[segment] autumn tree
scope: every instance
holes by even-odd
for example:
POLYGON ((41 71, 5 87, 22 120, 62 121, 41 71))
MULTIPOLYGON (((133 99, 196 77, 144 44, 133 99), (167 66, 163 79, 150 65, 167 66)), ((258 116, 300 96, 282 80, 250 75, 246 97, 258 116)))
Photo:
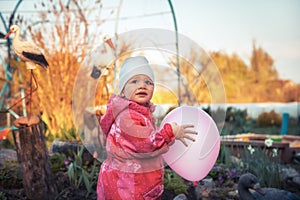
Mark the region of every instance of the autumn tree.
POLYGON ((272 57, 260 47, 257 48, 255 42, 253 42, 253 47, 251 59, 250 58, 251 63, 250 67, 252 72, 253 72, 254 78, 253 76, 254 83, 264 83, 271 80, 275 80, 278 79, 278 73, 274 65, 274 61, 272 57))
POLYGON ((271 82, 278 79, 278 73, 274 66, 274 61, 272 57, 260 47, 257 48, 255 42, 253 42, 253 46, 252 55, 250 60, 251 78, 251 83, 253 90, 252 90, 256 95, 253 101, 259 102, 268 101, 270 100, 274 89, 270 83, 271 82))
MULTIPOLYGON (((22 27, 27 27, 26 32, 23 36, 34 41, 44 52, 49 63, 49 70, 45 71, 40 69, 35 71, 37 77, 38 87, 37 93, 33 93, 34 101, 33 103, 37 113, 41 111, 43 120, 47 125, 54 137, 58 137, 57 132, 63 127, 69 129, 73 126, 72 113, 72 95, 74 82, 82 62, 87 54, 97 43, 100 44, 102 43, 101 37, 97 37, 101 34, 101 25, 105 20, 101 18, 102 3, 97 1, 92 5, 85 1, 70 1, 66 4, 61 0, 56 1, 42 1, 39 5, 35 5, 36 9, 40 10, 38 19, 29 19, 24 21, 22 27), (93 26, 92 33, 90 30, 92 24, 93 26)), ((29 80, 28 73, 24 72, 27 80, 29 80)))
MULTIPOLYGON (((223 82, 220 72, 214 61, 212 59, 202 48, 198 48, 196 49, 191 49, 184 57, 180 57, 179 62, 180 60, 179 67, 180 67, 181 85, 180 89, 181 99, 183 104, 188 104, 215 103, 225 103, 225 94, 223 82)), ((170 65, 176 68, 177 66, 176 62, 176 58, 174 55, 170 60, 170 65)))
POLYGON ((211 52, 210 54, 217 66, 220 71, 222 78, 224 82, 226 93, 226 98, 228 102, 247 102, 251 101, 251 96, 247 94, 249 94, 250 85, 249 84, 249 76, 250 70, 243 60, 236 54, 228 55, 226 53, 220 52, 211 52))

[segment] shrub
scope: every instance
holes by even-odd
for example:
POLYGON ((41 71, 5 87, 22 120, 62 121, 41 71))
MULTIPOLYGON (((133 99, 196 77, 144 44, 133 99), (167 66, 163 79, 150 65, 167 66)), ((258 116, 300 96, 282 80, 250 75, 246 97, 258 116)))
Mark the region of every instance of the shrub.
POLYGON ((246 109, 242 110, 237 108, 232 107, 228 107, 226 111, 226 116, 225 121, 228 122, 232 122, 232 121, 236 122, 240 124, 244 123, 248 118, 248 114, 246 109))
POLYGON ((258 125, 262 127, 273 126, 280 126, 281 124, 281 118, 280 114, 277 113, 273 110, 269 111, 271 112, 263 112, 258 116, 257 121, 258 125))
POLYGON ((179 194, 183 193, 187 194, 187 191, 188 187, 185 183, 183 179, 177 174, 173 171, 169 169, 167 169, 165 170, 164 179, 164 184, 165 188, 172 191, 172 190, 176 193, 174 194, 179 194))
POLYGON ((224 129, 222 130, 222 134, 225 135, 230 135, 240 133, 249 132, 253 126, 253 121, 249 116, 246 109, 241 110, 241 109, 236 108, 232 107, 228 107, 226 111, 225 122, 224 129))

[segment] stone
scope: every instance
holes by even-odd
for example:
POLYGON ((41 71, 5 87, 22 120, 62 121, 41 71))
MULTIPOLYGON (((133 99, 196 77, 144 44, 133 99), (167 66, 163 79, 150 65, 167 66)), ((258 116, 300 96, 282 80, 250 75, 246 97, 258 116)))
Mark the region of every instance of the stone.
POLYGON ((188 200, 185 194, 180 194, 176 196, 172 199, 175 200, 188 200))
MULTIPOLYGON (((73 157, 74 153, 77 154, 78 151, 82 148, 82 144, 78 142, 63 141, 59 141, 55 140, 56 141, 53 141, 50 147, 50 154, 55 153, 65 154, 68 158, 68 156, 73 157)), ((84 148, 82 156, 83 163, 92 163, 94 159, 93 155, 87 150, 86 146, 84 146, 84 148)))
POLYGON ((0 163, 3 164, 6 162, 17 162, 18 160, 16 151, 12 149, 0 149, 0 163))

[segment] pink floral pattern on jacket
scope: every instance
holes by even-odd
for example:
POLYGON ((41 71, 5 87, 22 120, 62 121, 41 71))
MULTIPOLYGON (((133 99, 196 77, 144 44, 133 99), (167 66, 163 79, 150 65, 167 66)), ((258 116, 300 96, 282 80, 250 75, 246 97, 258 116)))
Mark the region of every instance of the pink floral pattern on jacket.
POLYGON ((100 124, 102 131, 106 138, 107 159, 102 163, 98 179, 97 190, 98 200, 111 199, 115 200, 122 199, 146 199, 151 200, 160 198, 163 192, 163 176, 164 170, 162 154, 168 151, 170 144, 174 142, 175 138, 170 124, 165 124, 163 128, 158 131, 152 114, 156 107, 151 103, 147 106, 143 106, 131 101, 126 100, 119 96, 113 95, 108 102, 106 114, 101 117, 100 124))

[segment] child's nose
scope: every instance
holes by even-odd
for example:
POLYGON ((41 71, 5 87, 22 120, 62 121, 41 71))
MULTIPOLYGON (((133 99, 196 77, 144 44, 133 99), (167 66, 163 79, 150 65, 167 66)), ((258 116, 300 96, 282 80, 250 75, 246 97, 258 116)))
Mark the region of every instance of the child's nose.
POLYGON ((139 84, 140 89, 141 88, 144 88, 148 85, 144 82, 142 80, 139 84))

